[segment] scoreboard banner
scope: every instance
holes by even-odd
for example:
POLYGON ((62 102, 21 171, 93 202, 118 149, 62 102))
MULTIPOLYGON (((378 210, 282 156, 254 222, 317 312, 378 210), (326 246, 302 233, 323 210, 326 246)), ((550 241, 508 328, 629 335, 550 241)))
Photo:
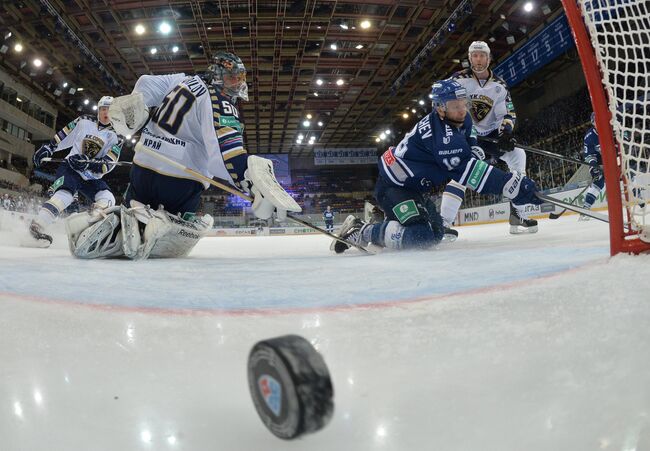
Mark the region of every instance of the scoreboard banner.
POLYGON ((372 147, 373 148, 330 148, 326 149, 322 148, 316 148, 314 151, 314 165, 360 165, 377 164, 378 158, 376 148, 372 147))
POLYGON ((494 68, 494 73, 504 79, 509 87, 515 86, 535 72, 564 53, 575 45, 566 16, 563 14, 556 19, 528 41, 510 56, 494 68))

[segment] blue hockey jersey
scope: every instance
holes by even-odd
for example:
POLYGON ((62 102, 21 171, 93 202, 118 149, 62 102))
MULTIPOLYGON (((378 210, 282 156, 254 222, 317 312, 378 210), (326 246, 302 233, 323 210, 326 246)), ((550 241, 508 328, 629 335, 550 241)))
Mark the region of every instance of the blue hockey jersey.
POLYGON ((599 138, 596 129, 592 126, 587 132, 584 137, 583 156, 584 161, 591 166, 602 165, 601 148, 600 149, 599 138))
POLYGON ((501 194, 504 185, 509 178, 504 172, 484 162, 472 157, 471 146, 477 145, 471 117, 468 113, 462 126, 458 127, 440 118, 436 111, 433 111, 418 122, 396 147, 389 148, 382 156, 379 162, 380 177, 391 184, 420 192, 430 191, 432 187, 446 183, 451 179, 478 192, 484 193, 501 194))

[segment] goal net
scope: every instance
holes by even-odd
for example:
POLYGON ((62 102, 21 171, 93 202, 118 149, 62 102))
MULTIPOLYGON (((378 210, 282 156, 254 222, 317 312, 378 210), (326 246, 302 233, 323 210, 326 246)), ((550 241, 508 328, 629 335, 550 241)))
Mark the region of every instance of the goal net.
POLYGON ((626 252, 637 253, 650 250, 650 1, 643 0, 562 0, 575 39, 596 115, 596 123, 604 166, 610 221, 611 253, 626 252))

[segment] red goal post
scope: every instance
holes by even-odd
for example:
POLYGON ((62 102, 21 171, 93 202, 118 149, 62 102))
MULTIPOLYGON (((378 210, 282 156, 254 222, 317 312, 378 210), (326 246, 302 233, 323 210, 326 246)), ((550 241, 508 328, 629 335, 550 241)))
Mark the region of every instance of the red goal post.
POLYGON ((612 256, 621 252, 638 253, 650 250, 650 30, 650 2, 644 0, 562 0, 574 37, 589 90, 595 115, 603 162, 610 222, 610 251, 612 256))

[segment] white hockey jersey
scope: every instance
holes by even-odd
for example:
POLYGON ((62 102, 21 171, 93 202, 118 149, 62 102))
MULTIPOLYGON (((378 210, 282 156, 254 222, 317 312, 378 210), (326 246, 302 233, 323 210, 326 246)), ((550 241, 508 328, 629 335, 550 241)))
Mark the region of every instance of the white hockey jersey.
POLYGON ((485 136, 498 129, 504 121, 510 121, 512 128, 514 129, 516 118, 515 110, 506 84, 504 80, 490 72, 490 77, 484 81, 479 81, 470 68, 454 73, 451 77, 465 88, 472 105, 470 111, 478 136, 485 136))
MULTIPOLYGON (((156 108, 150 120, 142 130, 139 143, 209 178, 218 177, 234 185, 242 179, 245 163, 240 165, 242 158, 235 158, 246 155, 242 135, 243 126, 239 120, 239 112, 229 99, 207 84, 198 76, 188 76, 180 74, 153 76, 146 75, 140 77, 135 86, 133 92, 142 92, 146 106, 156 108)), ((194 179, 191 175, 169 164, 143 152, 136 152, 134 163, 164 175, 181 178, 194 179)), ((207 188, 208 184, 201 180, 195 179, 203 184, 207 188)))
MULTIPOLYGON (((55 151, 69 150, 66 159, 73 155, 83 154, 94 160, 118 161, 120 155, 123 142, 110 125, 104 126, 93 116, 83 115, 68 124, 56 134, 51 144, 56 147, 55 151)), ((84 180, 100 179, 117 165, 107 164, 102 172, 93 172, 89 170, 77 171, 84 180)))

